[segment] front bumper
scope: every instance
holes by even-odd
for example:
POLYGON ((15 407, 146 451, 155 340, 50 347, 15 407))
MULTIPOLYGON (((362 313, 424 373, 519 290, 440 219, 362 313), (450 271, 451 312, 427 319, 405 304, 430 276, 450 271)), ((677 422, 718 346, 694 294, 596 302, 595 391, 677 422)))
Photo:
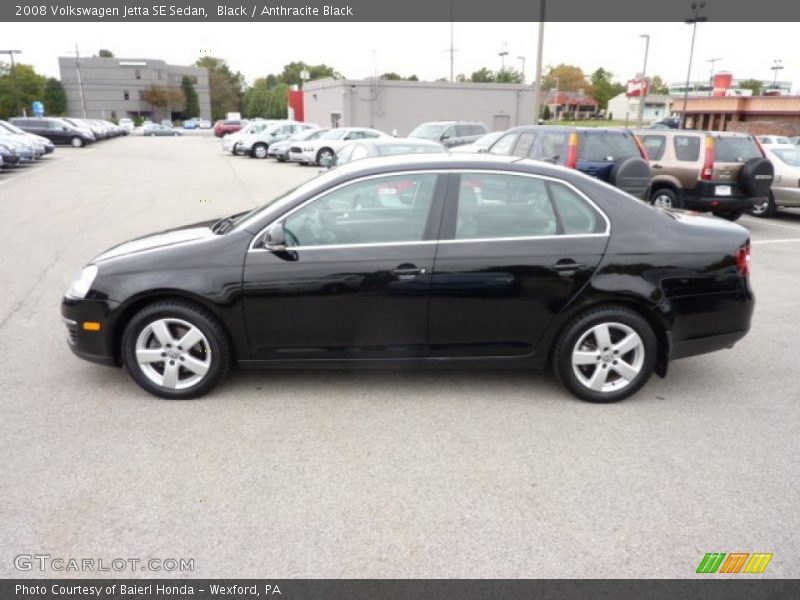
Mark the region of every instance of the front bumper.
POLYGON ((316 158, 312 151, 292 152, 291 150, 289 153, 289 159, 294 162, 298 162, 304 164, 315 164, 316 158))
POLYGON ((64 297, 62 301, 61 310, 62 319, 68 331, 67 342, 72 352, 82 359, 109 366, 118 365, 114 349, 113 326, 113 312, 117 304, 106 300, 86 299, 75 299, 64 297), (86 322, 100 323, 100 331, 94 331, 85 329, 86 322))

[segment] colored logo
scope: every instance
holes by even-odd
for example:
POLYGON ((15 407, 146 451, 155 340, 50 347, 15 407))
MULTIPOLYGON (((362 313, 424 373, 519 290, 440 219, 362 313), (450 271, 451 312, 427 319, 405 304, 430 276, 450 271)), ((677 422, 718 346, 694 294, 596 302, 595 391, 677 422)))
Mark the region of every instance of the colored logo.
POLYGON ((773 557, 773 553, 706 553, 696 570, 697 573, 710 574, 716 573, 725 574, 737 574, 741 573, 750 574, 760 574, 764 572, 773 557))

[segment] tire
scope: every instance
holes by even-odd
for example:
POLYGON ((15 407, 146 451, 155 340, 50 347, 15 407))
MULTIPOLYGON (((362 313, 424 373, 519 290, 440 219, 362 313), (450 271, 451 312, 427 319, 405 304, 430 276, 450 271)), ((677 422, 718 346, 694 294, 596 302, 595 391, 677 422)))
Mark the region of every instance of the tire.
POLYGON ((764 197, 768 195, 774 178, 774 167, 770 161, 765 158, 758 157, 746 161, 742 167, 739 179, 739 185, 746 195, 753 197, 764 197))
POLYGON ((268 145, 261 143, 257 143, 259 144, 255 144, 251 150, 250 156, 253 158, 263 159, 267 158, 268 154, 268 145))
POLYGON ((328 156, 332 160, 335 153, 329 148, 323 148, 318 151, 316 158, 316 164, 321 166, 321 161, 324 157, 328 156))
POLYGON ((276 158, 278 161, 279 162, 287 162, 287 159, 280 157, 276 157, 276 158))
POLYGON ((223 328, 208 312, 190 303, 176 300, 156 302, 142 309, 131 319, 124 332, 122 340, 122 359, 126 369, 137 384, 150 393, 161 398, 179 400, 197 398, 207 393, 223 379, 229 370, 231 358, 230 342, 223 328), (183 348, 179 343, 183 336, 191 332, 193 344, 188 348, 183 348))
POLYGON ((609 183, 633 196, 643 199, 650 182, 651 174, 651 170, 648 162, 642 158, 638 157, 628 157, 628 158, 616 161, 612 168, 609 177, 609 183))
POLYGON ((652 374, 656 362, 658 347, 656 336, 648 322, 639 314, 627 308, 610 306, 589 310, 577 316, 565 326, 554 348, 552 359, 553 368, 558 381, 581 400, 598 403, 615 402, 631 396, 644 386, 652 374))
POLYGON ((78 136, 75 136, 70 139, 70 145, 75 148, 79 148, 83 147, 84 144, 83 139, 78 136))
POLYGON ((716 216, 733 222, 737 220, 742 216, 744 211, 740 210, 735 210, 731 211, 727 211, 715 212, 713 214, 716 216))
POLYGON ((653 191, 650 196, 650 204, 656 207, 667 208, 680 208, 680 205, 677 193, 672 188, 662 187, 653 191))
POLYGON ((776 213, 777 209, 772 192, 771 191, 763 203, 755 205, 749 212, 753 216, 761 218, 770 218, 776 213))
POLYGON ((236 144, 235 142, 231 149, 231 154, 234 156, 238 155, 237 154, 237 150, 238 142, 236 144))

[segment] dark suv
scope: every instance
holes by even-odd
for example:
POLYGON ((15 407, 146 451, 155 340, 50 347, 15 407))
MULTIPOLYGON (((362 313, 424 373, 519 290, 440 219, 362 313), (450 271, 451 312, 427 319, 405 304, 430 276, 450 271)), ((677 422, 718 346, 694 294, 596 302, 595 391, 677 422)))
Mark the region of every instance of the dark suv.
POLYGON ((572 168, 610 184, 636 197, 645 198, 650 178, 650 169, 645 151, 631 131, 620 129, 587 128, 564 126, 521 126, 510 129, 489 148, 489 154, 509 155, 540 160, 572 168))
POLYGON ((88 130, 79 128, 61 119, 53 118, 37 118, 17 117, 9 120, 12 124, 29 133, 42 136, 47 138, 55 144, 69 144, 75 147, 80 147, 95 141, 94 136, 88 130))
POLYGON ((472 143, 489 132, 483 123, 468 121, 437 121, 435 122, 426 122, 416 127, 408 136, 410 138, 417 138, 435 141, 440 143, 447 147, 453 147, 472 143))

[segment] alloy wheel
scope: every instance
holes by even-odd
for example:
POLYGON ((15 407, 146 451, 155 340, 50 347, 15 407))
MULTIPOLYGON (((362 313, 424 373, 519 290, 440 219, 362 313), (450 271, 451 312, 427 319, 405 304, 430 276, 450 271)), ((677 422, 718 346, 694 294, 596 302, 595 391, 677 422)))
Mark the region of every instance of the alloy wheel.
POLYGON ((187 321, 175 318, 163 318, 154 321, 145 326, 138 335, 135 346, 135 354, 138 367, 145 376, 156 385, 173 390, 182 390, 193 386, 203 381, 211 366, 212 359, 208 340, 201 330, 187 321))
POLYGON ((571 359, 573 371, 578 381, 587 388, 599 392, 610 392, 624 389, 641 373, 645 358, 645 349, 643 341, 633 328, 621 323, 600 323, 587 330, 578 340, 573 349, 571 359))
POLYGON ((264 145, 259 145, 254 148, 254 153, 257 158, 262 159, 267 157, 267 149, 264 145))
POLYGON ((672 198, 668 195, 664 194, 658 194, 653 198, 652 205, 656 207, 665 208, 673 208, 672 198))

